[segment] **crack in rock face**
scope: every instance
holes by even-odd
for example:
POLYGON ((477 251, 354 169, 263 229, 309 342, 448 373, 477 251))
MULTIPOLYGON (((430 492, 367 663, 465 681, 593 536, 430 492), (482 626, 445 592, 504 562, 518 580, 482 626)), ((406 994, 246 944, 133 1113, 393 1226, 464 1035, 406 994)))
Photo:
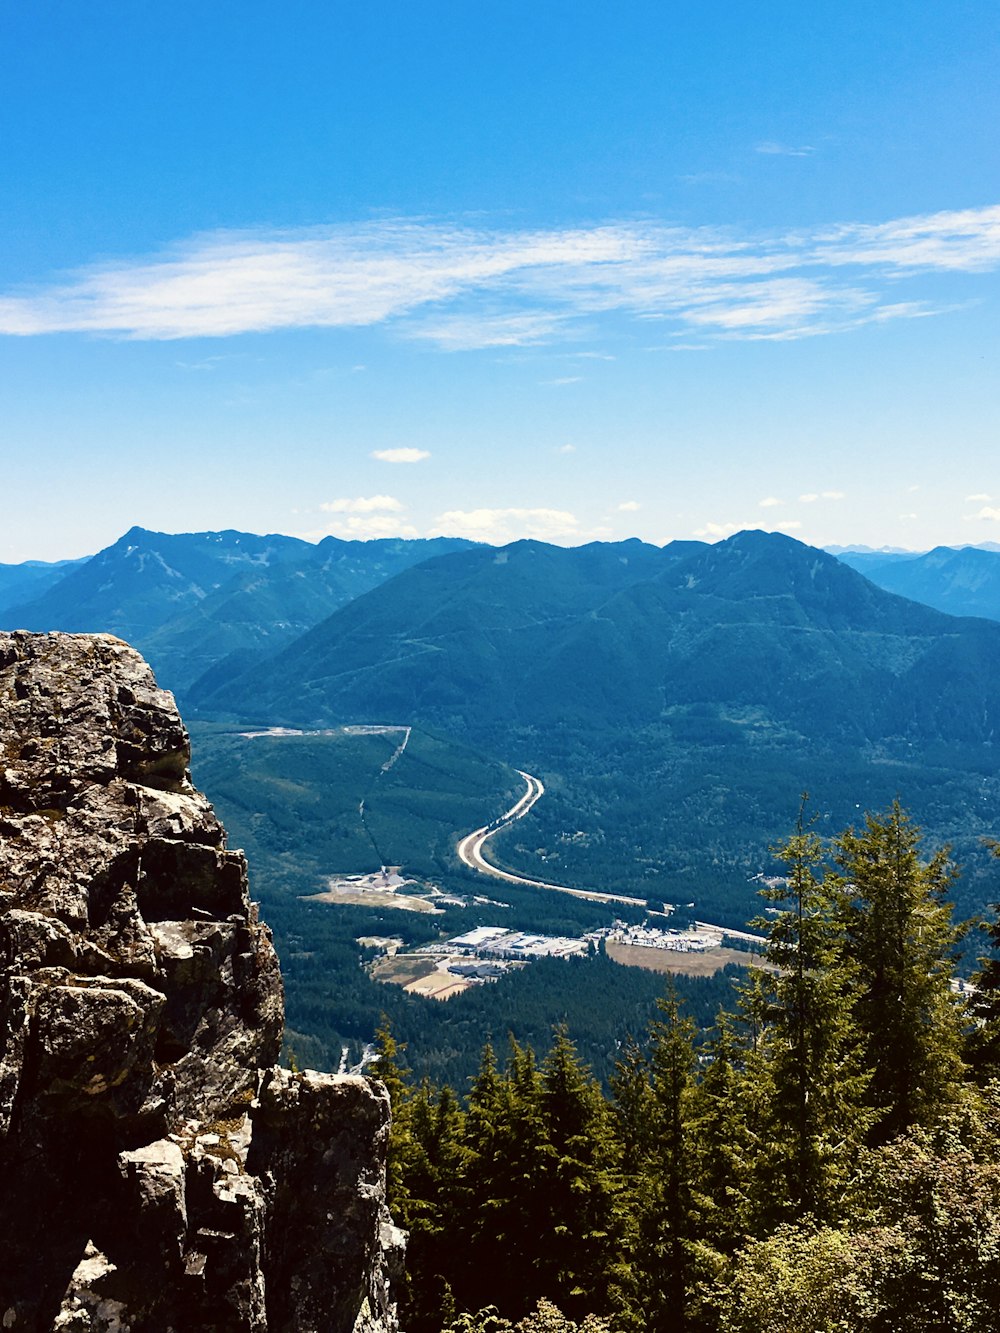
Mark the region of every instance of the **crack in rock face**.
POLYGON ((189 776, 190 742, 171 695, 159 689, 140 654, 110 635, 0 633, 0 1200, 0 1328, 102 1332, 272 1330, 300 1333, 395 1333, 389 1275, 399 1267, 401 1239, 383 1204, 389 1102, 382 1086, 368 1079, 275 1069, 284 1017, 280 972, 269 933, 249 898, 245 858, 226 846, 225 831, 189 776))

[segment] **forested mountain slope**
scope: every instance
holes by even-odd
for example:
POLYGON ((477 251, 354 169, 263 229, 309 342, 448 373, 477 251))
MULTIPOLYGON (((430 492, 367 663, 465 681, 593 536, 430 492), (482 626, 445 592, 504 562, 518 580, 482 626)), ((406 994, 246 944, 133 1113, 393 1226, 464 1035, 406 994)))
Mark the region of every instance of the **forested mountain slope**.
POLYGON ((832 557, 781 535, 747 532, 714 546, 679 542, 660 550, 635 543, 564 550, 526 541, 498 551, 461 552, 410 571, 331 616, 275 659, 198 703, 285 723, 330 723, 369 712, 478 729, 502 723, 534 726, 579 721, 651 722, 694 704, 755 712, 755 726, 876 742, 890 738, 990 740, 1000 718, 1000 629, 977 621, 954 619, 882 591, 832 557))
POLYGON ((10 605, 0 615, 0 624, 8 628, 114 633, 139 647, 152 663, 162 684, 182 695, 191 682, 229 657, 239 665, 224 668, 222 674, 245 668, 249 661, 278 651, 341 605, 425 558, 470 545, 461 539, 349 541, 329 537, 317 544, 282 535, 261 536, 234 531, 166 535, 134 527, 115 543, 67 573, 31 600, 10 605))
MULTIPOLYGON (((192 696, 199 706, 286 716, 291 707, 300 721, 342 716, 372 707, 392 715, 417 712, 438 722, 473 726, 482 721, 536 717, 561 706, 546 680, 585 625, 599 626, 605 608, 621 591, 648 580, 689 553, 692 544, 680 543, 661 549, 635 541, 566 549, 524 540, 498 551, 491 548, 456 553, 413 569, 343 609, 276 658, 218 693, 192 696)), ((606 683, 624 705, 640 686, 635 673, 606 683)), ((606 666, 596 660, 589 665, 603 672, 606 666)))
POLYGON ((970 870, 964 893, 975 899, 980 835, 991 833, 1000 787, 995 743, 1000 716, 1000 626, 984 620, 954 618, 885 592, 832 557, 779 534, 746 531, 714 546, 682 542, 660 550, 633 543, 561 549, 530 542, 453 554, 413 568, 334 614, 271 661, 196 702, 203 709, 263 722, 307 726, 363 720, 419 722, 453 733, 545 778, 548 790, 529 826, 497 839, 513 866, 562 881, 696 896, 720 910, 767 860, 767 848, 787 828, 803 788, 813 791, 821 817, 844 822, 859 808, 879 808, 901 793, 934 838, 955 840, 970 870))

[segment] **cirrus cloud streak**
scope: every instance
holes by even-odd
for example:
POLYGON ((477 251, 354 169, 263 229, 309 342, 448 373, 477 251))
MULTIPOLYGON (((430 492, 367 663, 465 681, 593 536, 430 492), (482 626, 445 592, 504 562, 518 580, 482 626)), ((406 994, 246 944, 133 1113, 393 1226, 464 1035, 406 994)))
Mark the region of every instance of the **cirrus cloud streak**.
POLYGON ((67 278, 0 295, 0 334, 25 336, 71 332, 146 340, 215 337, 307 327, 355 328, 389 324, 402 336, 431 342, 446 350, 531 345, 578 337, 607 314, 667 322, 673 333, 720 339, 793 339, 895 319, 923 317, 954 306, 923 294, 918 283, 926 275, 982 273, 1000 268, 1000 205, 902 218, 876 224, 847 223, 795 232, 753 233, 706 227, 678 227, 654 220, 630 220, 585 227, 517 231, 413 219, 280 231, 223 231, 192 237, 159 254, 85 268, 67 278), (901 283, 916 288, 899 299, 901 283))

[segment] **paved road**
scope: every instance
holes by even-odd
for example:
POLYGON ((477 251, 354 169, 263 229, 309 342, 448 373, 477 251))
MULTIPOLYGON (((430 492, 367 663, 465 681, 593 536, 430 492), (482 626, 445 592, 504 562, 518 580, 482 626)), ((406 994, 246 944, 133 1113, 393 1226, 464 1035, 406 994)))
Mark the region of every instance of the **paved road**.
POLYGON ((540 779, 518 769, 527 786, 526 791, 511 809, 491 824, 478 829, 467 835, 459 842, 457 849, 460 860, 470 868, 506 882, 554 891, 594 901, 617 902, 645 906, 645 899, 618 894, 570 888, 505 871, 495 866, 485 858, 483 849, 489 839, 528 813, 544 793, 544 786, 540 779))

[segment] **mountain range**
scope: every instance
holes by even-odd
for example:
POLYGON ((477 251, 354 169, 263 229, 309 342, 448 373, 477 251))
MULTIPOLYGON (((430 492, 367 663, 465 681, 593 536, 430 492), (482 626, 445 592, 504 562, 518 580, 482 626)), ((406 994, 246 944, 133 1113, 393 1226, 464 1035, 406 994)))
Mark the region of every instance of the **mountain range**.
POLYGON ((65 560, 56 562, 27 561, 19 564, 0 564, 0 609, 39 597, 48 589, 66 577, 77 566, 86 560, 65 560))
POLYGON ((745 531, 717 544, 675 542, 661 548, 635 540, 565 548, 525 540, 500 549, 460 541, 306 542, 231 532, 169 536, 133 529, 106 551, 64 572, 32 599, 0 612, 2 627, 110 630, 136 643, 192 717, 312 728, 347 722, 418 723, 544 779, 547 794, 527 819, 492 844, 511 867, 547 880, 713 903, 721 916, 769 860, 768 848, 789 829, 806 788, 822 828, 838 828, 899 795, 936 840, 951 839, 971 869, 959 890, 972 906, 992 895, 980 838, 995 833, 1000 787, 1000 623, 948 614, 911 599, 936 579, 944 601, 969 594, 985 605, 998 552, 945 550, 895 560, 876 552, 831 555, 779 534, 745 531), (909 599, 875 585, 908 577, 909 599))
POLYGON ((460 551, 416 566, 340 609, 276 656, 213 691, 192 691, 192 702, 206 710, 277 723, 326 725, 368 714, 404 718, 470 731, 502 724, 533 727, 602 722, 620 725, 658 721, 675 709, 706 705, 756 718, 750 725, 767 730, 869 742, 891 738, 991 740, 1000 719, 1000 626, 977 619, 957 619, 881 590, 833 557, 779 534, 746 531, 715 545, 680 542, 659 549, 634 542, 563 549, 525 540, 504 548, 460 551))
MULTIPOLYGON (((109 630, 136 644, 153 664, 161 680, 186 701, 189 695, 204 701, 252 666, 274 656, 338 609, 412 567, 438 555, 471 548, 476 544, 460 539, 344 541, 330 536, 316 544, 283 535, 262 536, 234 531, 166 535, 135 527, 90 559, 0 566, 0 627, 74 631, 109 630)), ((924 553, 834 547, 831 553, 879 587, 953 615, 1000 619, 1000 548, 988 543, 978 547, 940 548, 924 553)), ((536 590, 521 582, 524 614, 538 601, 542 618, 570 614, 573 604, 570 584, 598 577, 606 589, 631 587, 638 577, 707 546, 700 542, 675 542, 661 549, 634 540, 582 548, 557 575, 552 556, 536 590)), ((482 567, 489 568, 495 548, 486 548, 482 567)), ((537 554, 544 544, 529 544, 537 554)))
POLYGON ((317 544, 282 535, 261 536, 233 531, 165 535, 133 526, 121 539, 85 562, 75 562, 59 576, 35 573, 33 597, 31 577, 10 580, 10 588, 20 589, 20 601, 8 595, 0 578, 0 628, 114 633, 137 646, 153 666, 162 682, 181 696, 200 675, 217 668, 225 675, 227 658, 243 669, 250 660, 275 652, 327 616, 333 610, 418 561, 471 544, 461 539, 344 541, 329 536, 317 544))
POLYGON ((954 615, 977 616, 1000 620, 1000 554, 994 549, 968 546, 960 548, 938 547, 924 554, 906 557, 886 556, 881 553, 843 553, 839 558, 880 587, 954 615))
POLYGON ((970 869, 960 891, 971 905, 990 893, 980 838, 995 833, 1000 783, 1000 623, 953 617, 881 589, 834 557, 777 533, 743 532, 715 545, 677 542, 661 549, 634 542, 564 549, 533 542, 455 552, 413 567, 343 607, 278 654, 214 689, 195 690, 190 701, 204 715, 311 728, 351 721, 416 722, 436 728, 545 779, 547 795, 524 825, 500 836, 494 846, 514 869, 557 882, 695 898, 718 916, 753 897, 746 880, 769 863, 769 848, 792 826, 802 791, 810 790, 821 830, 836 828, 901 796, 937 841, 951 840, 970 869))

